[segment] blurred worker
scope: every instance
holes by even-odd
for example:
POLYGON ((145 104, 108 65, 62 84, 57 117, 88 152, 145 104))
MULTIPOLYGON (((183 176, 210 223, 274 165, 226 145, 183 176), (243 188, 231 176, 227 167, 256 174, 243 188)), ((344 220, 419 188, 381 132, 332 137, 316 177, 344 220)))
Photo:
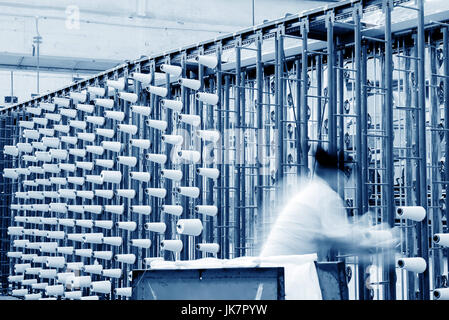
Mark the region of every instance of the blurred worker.
POLYGON ((270 256, 318 253, 318 260, 325 260, 330 250, 359 254, 369 253, 379 247, 386 248, 393 248, 397 241, 389 227, 385 225, 370 226, 367 219, 361 219, 362 223, 353 224, 349 222, 343 200, 336 191, 338 175, 343 173, 338 168, 338 157, 331 155, 321 148, 318 148, 315 154, 316 166, 315 175, 295 194, 289 199, 277 218, 261 251, 261 256, 270 256))

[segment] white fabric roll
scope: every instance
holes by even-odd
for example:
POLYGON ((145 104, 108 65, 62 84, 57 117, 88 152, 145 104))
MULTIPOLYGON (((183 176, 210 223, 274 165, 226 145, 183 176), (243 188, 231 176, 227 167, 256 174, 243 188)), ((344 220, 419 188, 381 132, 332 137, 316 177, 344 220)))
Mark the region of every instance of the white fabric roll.
POLYGON ((66 203, 50 203, 49 205, 50 211, 54 212, 63 213, 67 213, 67 207, 66 203))
POLYGON ((220 173, 218 169, 212 168, 199 168, 196 170, 198 175, 208 177, 206 178, 216 179, 219 177, 220 173))
POLYGON ((46 146, 52 148, 59 148, 60 143, 60 139, 55 137, 43 137, 42 139, 42 143, 46 146))
POLYGON ((84 158, 86 155, 86 151, 87 153, 86 149, 80 149, 70 148, 69 150, 69 154, 79 157, 80 157, 84 158))
POLYGON ((446 234, 442 233, 436 233, 438 234, 434 234, 433 239, 434 242, 439 245, 445 247, 449 247, 449 233, 446 234))
POLYGON ((85 296, 81 297, 80 301, 81 300, 99 300, 99 296, 93 295, 91 296, 85 296))
POLYGON ((152 210, 151 206, 145 205, 135 205, 131 206, 131 212, 141 214, 143 215, 147 215, 151 214, 152 210))
MULTIPOLYGON (((77 129, 84 130, 87 128, 87 122, 89 122, 90 121, 85 122, 87 121, 73 120, 69 120, 69 126, 73 127, 77 129)), ((87 118, 89 118, 88 116, 87 118)))
POLYGON ((68 205, 67 207, 68 211, 79 213, 84 213, 84 206, 82 205, 68 205))
POLYGON ((194 127, 197 127, 201 125, 201 117, 196 115, 184 114, 179 114, 178 116, 178 120, 181 122, 186 123, 194 127))
POLYGON ((62 285, 47 285, 45 289, 46 295, 51 296, 62 296, 64 293, 64 286, 62 285))
POLYGON ((92 257, 95 258, 106 260, 111 260, 113 257, 113 252, 111 251, 94 251, 92 257))
POLYGON ((106 83, 107 86, 110 87, 114 88, 118 90, 124 90, 125 86, 125 79, 123 78, 121 78, 117 80, 107 80, 106 83))
POLYGON ((104 96, 105 94, 105 88, 99 87, 89 86, 88 85, 87 90, 91 95, 100 96, 104 96))
POLYGON ((19 258, 21 257, 23 253, 20 251, 14 251, 10 252, 7 252, 7 257, 12 258, 19 258))
POLYGON ((103 99, 99 98, 94 100, 96 106, 99 106, 108 109, 112 109, 114 106, 114 100, 112 99, 103 99))
POLYGON ((33 120, 32 121, 37 124, 45 127, 46 126, 48 125, 48 119, 46 118, 35 117, 31 119, 33 120))
POLYGON ((47 146, 45 146, 42 142, 36 141, 32 141, 31 143, 33 147, 34 148, 41 151, 45 151, 47 150, 47 146))
POLYGON ((24 275, 9 275, 8 278, 8 282, 18 283, 24 279, 24 275))
POLYGON ((78 138, 73 136, 63 136, 60 138, 61 142, 62 142, 72 145, 76 145, 78 141, 78 138))
POLYGON ((138 130, 137 126, 128 124, 118 124, 117 127, 119 131, 132 135, 136 134, 138 130))
POLYGON ((167 122, 163 120, 159 120, 147 119, 146 121, 146 125, 153 128, 158 130, 165 131, 167 127, 167 122))
POLYGON ((149 239, 131 239, 130 241, 130 245, 135 246, 140 248, 144 248, 146 249, 150 247, 151 245, 151 240, 149 239))
MULTIPOLYGON (((6 178, 14 179, 18 179, 19 175, 16 171, 15 169, 7 168, 6 167, 3 171, 3 177, 6 178)), ((16 196, 17 198, 17 195, 16 196)))
POLYGON ((152 79, 152 77, 151 73, 149 74, 140 73, 136 72, 134 72, 130 74, 130 77, 137 81, 141 82, 143 85, 147 85, 151 83, 152 79))
MULTIPOLYGON (((113 221, 109 220, 94 220, 93 222, 95 227, 109 230, 113 228, 114 224, 113 221)), ((103 243, 106 243, 104 239, 103 237, 103 243)))
POLYGON ((397 265, 400 269, 404 269, 410 272, 419 273, 421 273, 425 271, 427 267, 427 263, 426 262, 423 258, 419 257, 415 257, 413 258, 402 258, 397 260, 397 265))
POLYGON ((68 156, 68 154, 67 150, 63 149, 50 149, 49 152, 52 159, 62 160, 66 160, 68 156))
MULTIPOLYGON (((41 217, 40 219, 42 224, 51 225, 57 225, 58 223, 58 219, 56 218, 49 218, 41 217)), ((61 204, 65 206, 63 207, 66 208, 66 204, 65 203, 61 204)), ((51 210, 51 202, 49 206, 51 210)), ((61 212, 64 213, 66 212, 61 212)), ((61 211, 63 211, 62 209, 61 211)))
POLYGON ((52 112, 55 110, 55 105, 54 103, 50 103, 40 102, 39 105, 40 108, 47 111, 52 112))
POLYGON ((165 143, 176 145, 180 145, 182 144, 184 140, 182 136, 180 135, 162 135, 161 140, 165 143))
POLYGON ((120 278, 122 275, 122 269, 116 268, 114 269, 103 269, 101 274, 103 277, 114 278, 120 278))
POLYGON ((86 151, 93 154, 99 155, 103 155, 105 150, 104 149, 103 147, 94 145, 88 145, 90 146, 86 146, 86 151))
POLYGON ((95 159, 94 161, 95 165, 106 168, 110 169, 113 168, 114 164, 114 161, 109 159, 95 159))
POLYGON ((89 257, 89 259, 92 255, 92 249, 88 248, 89 249, 75 249, 75 255, 83 257, 89 257))
POLYGON ((199 63, 197 64, 203 65, 209 68, 213 69, 217 66, 218 62, 218 60, 216 56, 210 55, 199 55, 194 59, 199 63))
POLYGON ((69 183, 71 183, 77 185, 84 185, 85 182, 85 178, 83 177, 67 177, 68 184, 69 183))
POLYGON ((40 212, 48 212, 49 210, 49 205, 47 204, 33 204, 32 207, 35 211, 40 212))
POLYGON ((128 287, 124 288, 115 288, 114 290, 114 294, 118 296, 131 297, 132 297, 132 287, 128 287))
POLYGON ((30 153, 33 151, 33 146, 29 143, 17 143, 17 145, 16 146, 19 151, 19 152, 30 153))
POLYGON ((45 172, 43 168, 38 166, 30 166, 28 167, 31 173, 40 174, 44 174, 45 172))
POLYGON ((70 105, 70 99, 66 98, 58 97, 54 97, 53 99, 53 103, 61 107, 69 107, 70 105))
POLYGON ((40 128, 36 131, 40 132, 38 133, 44 136, 51 137, 53 137, 55 134, 55 129, 47 128, 40 128))
POLYGON ((168 92, 167 88, 154 86, 149 85, 147 90, 152 94, 163 97, 166 97, 168 93, 168 92))
POLYGON ((79 102, 83 103, 86 102, 87 96, 87 95, 85 91, 83 92, 70 92, 69 95, 71 99, 75 102, 79 102))
POLYGON ((196 91, 200 89, 201 85, 201 82, 198 80, 194 79, 180 78, 179 80, 178 78, 178 83, 182 86, 196 91))
POLYGON ((15 146, 4 146, 3 152, 5 155, 9 155, 14 157, 19 155, 19 151, 17 147, 15 146))
POLYGON ((167 156, 163 154, 155 154, 149 153, 145 156, 147 160, 157 163, 161 164, 165 164, 167 160, 167 156))
POLYGON ((93 220, 87 219, 88 220, 82 219, 78 219, 76 220, 75 221, 75 225, 80 227, 92 229, 94 225, 93 220))
POLYGON ((137 158, 136 157, 128 156, 118 156, 117 158, 117 162, 120 164, 132 167, 136 166, 137 162, 137 158))
POLYGON ((216 216, 218 212, 218 208, 216 206, 208 205, 197 205, 199 206, 195 206, 195 212, 209 216, 216 216))
POLYGON ((60 189, 59 188, 58 193, 60 197, 61 198, 74 199, 76 198, 76 194, 74 189, 60 189))
POLYGON ((74 254, 74 247, 72 246, 66 246, 64 247, 60 247, 56 248, 56 252, 59 254, 71 255, 74 254))
POLYGON ((35 155, 37 159, 37 160, 45 162, 51 162, 52 160, 52 158, 50 152, 37 151, 36 150, 35 155))
POLYGON ((134 93, 123 92, 119 92, 119 98, 125 100, 125 101, 133 103, 137 102, 138 98, 138 95, 134 93))
POLYGON ((83 239, 85 243, 100 244, 102 244, 103 239, 104 235, 103 233, 86 233, 85 235, 84 233, 83 239))
POLYGON ((76 170, 76 166, 72 163, 62 163, 58 164, 58 166, 59 170, 63 170, 69 172, 75 172, 76 170))
POLYGON ((70 280, 70 281, 72 288, 79 288, 90 287, 91 281, 91 276, 78 276, 80 277, 75 277, 70 280))
POLYGON ((33 275, 37 275, 40 273, 38 272, 42 270, 42 268, 40 267, 30 267, 32 268, 28 268, 25 270, 25 274, 33 275))
POLYGON ((106 244, 114 246, 121 246, 122 244, 122 238, 120 237, 104 237, 103 239, 103 243, 106 244))
POLYGON ((61 185, 67 185, 67 181, 66 178, 60 177, 50 177, 50 180, 52 184, 61 185))
MULTIPOLYGON (((42 192, 38 191, 28 191, 29 198, 32 199, 40 200, 44 200, 44 197, 42 192)), ((31 210, 33 210, 32 208, 31 206, 31 210)), ((29 208, 28 210, 30 210, 29 208)))
MULTIPOLYGON (((26 192, 15 192, 15 197, 21 199, 29 199, 28 193, 26 192)), ((11 172, 14 172, 16 175, 15 171, 15 170, 11 172)), ((18 175, 17 176, 18 178, 18 175)))
POLYGON ((95 141, 96 135, 94 133, 86 132, 78 132, 77 135, 78 139, 93 143, 95 141))
POLYGON ((401 206, 403 207, 398 207, 396 210, 398 216, 403 219, 408 219, 410 220, 419 222, 423 220, 426 216, 426 211, 424 207, 418 206, 401 206))
POLYGON ((92 114, 94 111, 94 106, 89 104, 78 104, 75 106, 77 110, 90 114, 92 114))
POLYGON ((27 289, 14 289, 11 291, 11 295, 14 296, 22 297, 28 294, 29 294, 29 290, 27 289))
POLYGON ((201 155, 200 152, 192 150, 182 150, 178 151, 178 156, 182 159, 188 162, 198 163, 201 159, 201 155))
POLYGON ((28 168, 16 168, 15 170, 19 175, 23 175, 27 176, 31 174, 31 173, 28 168))
POLYGON ((19 226, 19 227, 10 226, 9 228, 8 226, 7 233, 9 235, 22 235, 22 230, 23 232, 24 228, 19 226))
POLYGON ((47 237, 48 239, 63 240, 65 237, 65 232, 63 231, 47 231, 47 237))
POLYGON ((34 258, 33 259, 33 263, 37 263, 44 264, 46 263, 47 256, 38 256, 34 258))
POLYGON ((115 152, 120 152, 122 151, 124 147, 122 143, 115 141, 102 141, 101 143, 101 147, 106 150, 109 150, 115 152))
MULTIPOLYGON (((183 108, 183 104, 182 101, 178 100, 162 99, 161 101, 161 105, 162 107, 170 109, 176 112, 181 112, 183 108)), ((159 129, 162 130, 166 130, 164 129, 159 129)))
POLYGON ((196 131, 198 138, 199 136, 202 140, 214 142, 214 143, 218 141, 220 137, 220 132, 215 130, 198 130, 196 131))
POLYGON ((59 112, 61 115, 70 118, 75 119, 77 116, 77 110, 75 109, 60 109, 59 112))
POLYGON ((104 211, 107 212, 114 214, 121 215, 124 213, 124 205, 104 205, 104 211))
POLYGON ((22 158, 23 161, 28 162, 37 162, 40 160, 37 160, 37 158, 33 156, 29 155, 23 155, 22 158))
POLYGON ((115 261, 124 263, 129 264, 134 264, 136 260, 136 256, 133 254, 116 254, 114 257, 115 261))
POLYGON ((37 283, 37 279, 25 279, 27 280, 22 280, 21 282, 22 286, 30 286, 35 283, 37 283))
POLYGON ((110 111, 108 110, 104 112, 104 117, 107 118, 112 119, 118 121, 124 121, 125 117, 125 113, 121 111, 110 111))
POLYGON ((65 299, 74 300, 80 300, 82 296, 82 291, 65 291, 63 296, 64 296, 65 299))
POLYGON ((39 271, 39 278, 52 279, 56 278, 57 272, 57 270, 55 269, 41 269, 43 270, 39 271))
MULTIPOLYGON (((86 116, 85 118, 85 122, 97 125, 102 126, 105 124, 105 118, 100 116, 86 116)), ((86 128, 80 128, 84 130, 86 128)))
POLYGON ((151 174, 148 172, 130 172, 130 177, 131 179, 143 182, 147 182, 148 183, 151 179, 151 174))
POLYGON ((62 117, 59 113, 46 113, 45 112, 44 117, 47 119, 52 121, 59 122, 61 121, 62 117))
POLYGON ((121 171, 111 171, 103 170, 100 175, 104 182, 113 183, 117 184, 121 182, 122 178, 122 174, 121 171))
POLYGON ((135 105, 131 106, 131 112, 139 114, 145 116, 150 116, 151 112, 151 108, 146 106, 142 106, 135 105))
POLYGON ((161 71, 169 74, 175 76, 173 77, 178 77, 180 76, 182 72, 182 68, 179 66, 171 65, 167 64, 163 64, 159 67, 161 71))
POLYGON ((151 145, 152 145, 150 140, 142 139, 131 139, 130 141, 130 145, 134 147, 136 147, 142 149, 147 149, 151 147, 151 145))
POLYGON ((131 231, 131 232, 136 230, 137 226, 136 222, 132 221, 118 221, 120 222, 116 222, 116 224, 115 224, 117 228, 129 231, 131 231))
POLYGON ((162 213, 169 214, 177 216, 181 216, 183 212, 183 207, 180 205, 162 205, 162 209, 161 207, 162 213))
POLYGON ((109 129, 95 128, 94 130, 96 135, 102 136, 108 138, 113 138, 115 134, 115 133, 114 129, 109 129))
POLYGON ((124 197, 129 199, 133 199, 135 197, 136 193, 136 191, 132 189, 116 189, 115 192, 116 195, 120 197, 124 197))
POLYGON ((200 235, 203 229, 203 227, 202 223, 200 219, 179 219, 177 223, 177 232, 180 234, 195 236, 196 236, 200 235))
MULTIPOLYGON (((21 260, 24 261, 31 261, 36 257, 39 255, 35 254, 24 254, 21 256, 21 260)), ((43 230, 36 230, 39 231, 45 231, 43 230)), ((27 268, 24 272, 26 273, 27 269, 28 270, 27 268)))
POLYGON ((54 130, 59 132, 66 133, 66 134, 70 132, 70 126, 66 125, 54 125, 53 128, 54 130))
POLYGON ((76 196, 78 197, 92 200, 94 197, 94 192, 89 190, 77 190, 76 192, 76 196))
POLYGON ((85 205, 83 206, 85 211, 94 214, 101 214, 103 211, 103 206, 99 205, 85 205))
POLYGON ((200 189, 197 187, 177 187, 176 189, 177 193, 178 193, 181 195, 193 198, 198 198, 200 194, 200 189))
POLYGON ((163 250, 177 252, 181 252, 183 248, 183 244, 181 240, 162 240, 160 246, 162 251, 163 250))
POLYGON ((65 257, 61 256, 56 256, 54 257, 48 257, 46 263, 46 267, 49 268, 64 268, 65 266, 65 257))
POLYGON ((101 270, 102 272, 103 266, 100 264, 95 264, 93 265, 84 265, 82 271, 89 273, 101 275, 101 270))
POLYGON ((20 120, 19 123, 19 127, 29 129, 33 129, 35 125, 36 124, 32 121, 26 121, 20 120))
POLYGON ((24 263, 20 264, 15 264, 14 267, 14 272, 17 273, 24 273, 27 268, 31 268, 31 264, 29 263, 24 263))
POLYGON ((90 286, 91 293, 92 292, 96 292, 106 294, 110 294, 111 292, 111 282, 109 281, 93 281, 90 286))
POLYGON ((167 193, 167 190, 164 188, 147 188, 146 187, 145 192, 148 196, 152 196, 160 198, 165 198, 167 193))
POLYGON ((93 192, 95 192, 95 196, 108 199, 112 199, 114 196, 114 191, 112 190, 108 190, 98 189, 93 192))
POLYGON ((196 95, 196 99, 204 103, 211 105, 217 105, 218 101, 218 95, 204 92, 197 92, 196 95))
POLYGON ((42 282, 40 283, 32 284, 32 289, 35 290, 44 290, 47 285, 48 287, 48 283, 44 282, 42 282))

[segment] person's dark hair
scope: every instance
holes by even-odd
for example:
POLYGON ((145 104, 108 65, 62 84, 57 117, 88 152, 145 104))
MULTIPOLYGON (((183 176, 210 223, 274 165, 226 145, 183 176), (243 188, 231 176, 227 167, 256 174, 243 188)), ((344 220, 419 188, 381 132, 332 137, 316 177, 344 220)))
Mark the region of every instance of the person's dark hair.
POLYGON ((318 147, 315 153, 315 158, 317 165, 318 173, 320 168, 321 169, 333 169, 338 170, 338 169, 342 170, 344 167, 344 153, 341 151, 337 153, 334 154, 330 153, 322 148, 323 147, 318 147))

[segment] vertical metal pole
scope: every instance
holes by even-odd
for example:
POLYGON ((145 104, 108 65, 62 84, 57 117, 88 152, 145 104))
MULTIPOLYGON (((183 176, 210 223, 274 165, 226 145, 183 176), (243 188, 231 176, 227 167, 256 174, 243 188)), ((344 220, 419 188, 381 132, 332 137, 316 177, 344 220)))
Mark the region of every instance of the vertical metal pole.
MULTIPOLYGON (((344 120, 344 73, 343 68, 344 62, 343 49, 339 49, 337 54, 338 60, 337 79, 336 84, 338 89, 336 94, 338 105, 338 117, 336 117, 336 121, 338 118, 338 147, 339 155, 344 153, 345 147, 344 120)), ((341 198, 344 199, 345 195, 344 185, 344 181, 345 177, 342 175, 338 175, 338 191, 341 198)), ((339 156, 338 159, 338 164, 340 168, 344 168, 344 159, 339 156)), ((340 46, 341 41, 339 36, 337 39, 337 45, 340 46)))
MULTIPOLYGON (((367 146, 363 138, 366 137, 366 106, 362 98, 363 82, 365 84, 363 70, 366 65, 366 52, 362 53, 361 24, 360 20, 361 10, 361 5, 357 4, 353 11, 353 18, 355 27, 354 36, 355 45, 354 43, 355 75, 355 104, 356 126, 357 130, 355 140, 356 147, 355 172, 355 184, 360 187, 355 190, 356 192, 355 204, 358 216, 362 216, 365 212, 364 207, 364 201, 368 201, 364 197, 364 191, 366 190, 363 183, 366 182, 366 150, 367 146), (364 66, 361 65, 363 61, 364 66)), ((358 268, 358 288, 359 300, 367 300, 369 296, 367 290, 365 282, 365 271, 366 265, 363 263, 359 263, 358 268)))
MULTIPOLYGON (((385 186, 386 219, 391 228, 394 226, 395 210, 395 204, 393 184, 394 184, 394 165, 393 142, 394 137, 393 118, 393 79, 392 75, 393 71, 392 54, 391 16, 391 12, 393 4, 391 0, 384 0, 383 6, 385 17, 385 68, 384 72, 385 80, 385 104, 384 108, 385 112, 383 116, 384 119, 386 136, 385 141, 385 168, 386 166, 385 175, 386 179, 385 186)), ((388 289, 386 298, 390 300, 396 300, 396 274, 394 262, 391 259, 391 254, 386 254, 385 256, 386 265, 388 276, 388 289)))
POLYGON ((223 173, 224 156, 223 154, 224 150, 225 136, 223 123, 224 117, 229 116, 224 112, 223 93, 223 76, 221 72, 221 58, 222 48, 221 43, 218 43, 216 52, 218 64, 216 69, 217 85, 217 94, 219 98, 218 108, 217 115, 217 127, 220 134, 220 141, 219 148, 217 151, 217 168, 220 173, 216 183, 217 189, 217 198, 218 218, 217 225, 218 223, 217 233, 218 243, 221 249, 219 254, 220 258, 224 258, 224 248, 223 233, 225 224, 224 217, 225 213, 223 209, 223 192, 224 194, 223 185, 224 178, 223 180, 224 171, 223 173))
MULTIPOLYGON (((449 131, 446 130, 449 128, 449 28, 445 27, 442 31, 443 31, 443 45, 444 67, 444 106, 444 113, 445 127, 446 131, 444 133, 445 137, 444 152, 445 159, 444 168, 444 180, 449 182, 449 131)), ((446 205, 444 214, 447 220, 449 216, 449 197, 448 193, 449 189, 449 183, 444 186, 446 193, 446 205)), ((447 263, 449 264, 449 254, 447 263)), ((449 249, 446 249, 447 253, 449 252, 449 249)), ((449 269, 448 271, 448 280, 449 278, 449 269)))
POLYGON ((276 57, 276 66, 277 70, 275 80, 277 84, 276 94, 277 98, 276 123, 278 136, 277 147, 277 184, 281 183, 284 177, 285 152, 284 147, 284 119, 283 114, 284 106, 284 94, 283 86, 284 82, 282 78, 284 74, 283 55, 283 29, 279 27, 276 34, 276 43, 277 45, 275 53, 276 57))
POLYGON ((236 41, 235 53, 236 51, 235 86, 234 106, 236 113, 236 124, 235 155, 235 164, 236 168, 235 181, 235 188, 234 199, 235 197, 234 216, 235 229, 234 236, 234 247, 235 257, 240 257, 241 253, 241 241, 240 237, 241 227, 241 209, 242 205, 240 195, 241 197, 241 174, 242 166, 240 154, 242 146, 241 143, 241 130, 242 126, 241 117, 241 87, 240 89, 241 81, 241 40, 239 37, 236 41))
MULTIPOLYGON (((323 99, 319 98, 317 100, 317 130, 318 146, 322 146, 322 100, 323 99)), ((317 84, 317 90, 316 88, 317 94, 321 98, 322 94, 322 55, 317 55, 316 58, 316 68, 317 76, 316 80, 317 84)))
POLYGON ((300 124, 301 162, 300 160, 301 168, 301 175, 308 175, 308 52, 307 54, 308 46, 308 31, 309 27, 307 18, 301 21, 302 49, 302 72, 301 76, 302 80, 300 84, 298 82, 298 86, 301 85, 301 108, 299 113, 300 124))
POLYGON ((264 189, 263 190, 264 181, 263 176, 264 172, 265 156, 263 146, 263 131, 264 133, 263 112, 263 76, 264 68, 262 60, 262 44, 263 40, 260 32, 256 41, 257 48, 256 61, 256 75, 257 95, 256 99, 257 115, 257 168, 258 166, 257 183, 258 189, 256 190, 257 196, 258 224, 261 231, 259 233, 260 239, 264 239, 264 222, 265 224, 264 215, 263 201, 264 189))
POLYGON ((247 219, 246 196, 246 184, 247 164, 245 160, 246 154, 246 115, 245 82, 245 73, 244 69, 241 69, 240 90, 241 97, 240 100, 240 111, 239 115, 240 119, 240 125, 238 129, 241 130, 241 140, 240 148, 241 146, 241 151, 239 155, 240 169, 240 193, 241 191, 239 208, 240 214, 240 255, 245 257, 246 253, 246 223, 247 219))
MULTIPOLYGON (((224 150, 224 155, 223 157, 225 165, 224 180, 224 199, 225 203, 224 214, 224 222, 223 226, 225 235, 224 236, 224 258, 229 260, 230 256, 230 238, 229 221, 231 205, 230 202, 230 158, 229 151, 224 150)), ((224 126, 226 135, 227 138, 229 138, 230 124, 229 116, 230 106, 230 99, 229 95, 230 89, 230 76, 226 74, 225 78, 224 99, 224 106, 225 122, 224 126)), ((226 140, 224 147, 229 148, 229 139, 226 140)))
POLYGON ((328 87, 328 139, 329 143, 328 148, 329 153, 336 154, 337 150, 336 125, 336 101, 335 88, 334 84, 336 83, 335 72, 334 68, 335 64, 334 39, 334 12, 328 12, 326 16, 327 40, 327 65, 328 87))
MULTIPOLYGON (((173 182, 169 179, 164 179, 164 186, 167 190, 166 195, 164 202, 166 204, 171 205, 173 200, 173 182)), ((171 239, 175 233, 173 231, 173 220, 171 216, 172 215, 164 214, 165 224, 166 222, 167 228, 165 234, 165 239, 171 239)), ((165 169, 172 169, 171 159, 170 159, 172 148, 170 144, 165 143, 165 154, 167 157, 167 161, 165 165, 165 169)), ((166 107, 165 112, 165 120, 167 123, 167 128, 173 128, 172 118, 172 110, 166 107)), ((171 99, 170 75, 167 73, 165 76, 165 83, 167 90, 167 94, 166 99, 171 99)), ((170 260, 174 257, 173 253, 169 251, 164 251, 165 260, 170 260)), ((169 57, 166 57, 165 63, 169 64, 170 62, 169 57)), ((166 134, 173 134, 173 129, 172 130, 166 134)))
MULTIPOLYGON (((420 205, 424 207, 427 212, 427 195, 426 148, 426 130, 425 126, 426 116, 426 95, 425 72, 425 41, 424 18, 424 4, 423 0, 418 0, 418 31, 417 36, 419 64, 418 71, 419 113, 419 147, 420 167, 420 179, 421 183, 420 196, 420 205)), ((428 216, 420 223, 421 232, 420 243, 418 254, 428 263, 429 252, 428 221, 428 216)), ((428 267, 424 272, 419 275, 420 279, 420 286, 421 296, 423 300, 430 300, 430 283, 428 267)))

